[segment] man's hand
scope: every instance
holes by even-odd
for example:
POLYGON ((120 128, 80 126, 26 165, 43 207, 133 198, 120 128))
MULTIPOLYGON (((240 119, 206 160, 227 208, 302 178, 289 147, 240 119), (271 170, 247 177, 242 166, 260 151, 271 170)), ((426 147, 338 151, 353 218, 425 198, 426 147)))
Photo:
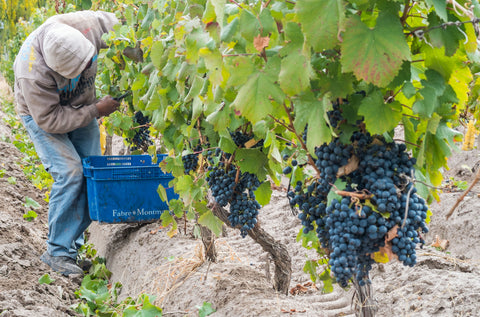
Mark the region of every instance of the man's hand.
POLYGON ((101 100, 97 102, 96 106, 98 110, 99 114, 99 116, 107 116, 117 110, 118 110, 120 104, 121 103, 115 100, 110 96, 106 96, 101 99, 101 100))

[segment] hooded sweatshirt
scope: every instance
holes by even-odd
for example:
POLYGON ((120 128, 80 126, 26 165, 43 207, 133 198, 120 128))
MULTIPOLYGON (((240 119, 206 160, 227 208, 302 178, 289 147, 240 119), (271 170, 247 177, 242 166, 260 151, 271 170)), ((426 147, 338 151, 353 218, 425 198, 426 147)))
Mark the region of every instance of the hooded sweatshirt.
POLYGON ((101 38, 104 33, 108 33, 118 21, 114 14, 100 11, 80 11, 51 17, 43 24, 29 35, 23 44, 14 62, 15 83, 14 88, 17 114, 22 115, 31 115, 39 127, 50 133, 67 133, 87 125, 99 115, 96 105, 95 80, 97 65, 96 59, 100 49, 107 47, 101 38), (92 65, 87 68, 90 61, 92 65))

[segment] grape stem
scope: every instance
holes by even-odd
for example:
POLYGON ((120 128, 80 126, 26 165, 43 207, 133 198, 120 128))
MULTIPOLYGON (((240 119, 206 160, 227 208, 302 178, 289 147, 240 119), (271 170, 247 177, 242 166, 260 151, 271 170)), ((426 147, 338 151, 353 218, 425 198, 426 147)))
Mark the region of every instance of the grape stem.
POLYGON ((405 140, 399 139, 392 139, 395 141, 403 142, 403 143, 411 145, 419 148, 421 146, 419 145, 405 140))
MULTIPOLYGON (((414 182, 411 182, 412 185, 408 191, 406 199, 406 203, 404 217, 403 222, 401 228, 402 230, 404 227, 407 219, 409 206, 410 197, 414 187, 414 182)), ((414 179, 413 170, 411 172, 411 177, 412 181, 414 179)))
POLYGON ((151 125, 151 123, 147 123, 143 125, 134 126, 136 127, 131 127, 130 130, 133 130, 141 128, 150 127, 151 125))
POLYGON ((364 191, 358 192, 352 192, 340 190, 333 184, 329 184, 334 188, 335 193, 341 196, 347 197, 346 196, 362 200, 364 200, 372 198, 374 196, 373 194, 369 194, 364 191))

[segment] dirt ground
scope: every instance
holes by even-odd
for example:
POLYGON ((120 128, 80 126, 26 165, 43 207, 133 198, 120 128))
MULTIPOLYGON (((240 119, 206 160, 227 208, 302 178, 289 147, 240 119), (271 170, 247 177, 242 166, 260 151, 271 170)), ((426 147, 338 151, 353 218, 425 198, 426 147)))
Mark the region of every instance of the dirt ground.
MULTIPOLYGON (((172 238, 167 237, 168 228, 161 228, 159 223, 141 224, 93 224, 89 229, 89 240, 107 261, 107 266, 113 273, 112 280, 122 282, 121 298, 146 293, 156 296, 156 304, 163 307, 165 316, 198 316, 198 306, 209 301, 217 311, 210 316, 354 316, 352 305, 352 292, 335 287, 333 293, 321 294, 321 284, 311 285, 309 276, 301 270, 307 258, 314 259, 316 254, 303 248, 295 239, 301 224, 291 212, 284 191, 278 190, 273 193, 272 202, 260 211, 260 222, 265 230, 286 246, 292 258, 293 272, 290 287, 302 286, 296 295, 275 293, 272 286, 273 266, 267 254, 249 237, 243 239, 237 231, 227 229, 225 235, 216 239, 219 260, 215 263, 206 261, 201 241, 197 238, 192 224, 179 222, 179 233, 172 238)), ((447 221, 445 216, 462 192, 443 192, 439 203, 432 204, 433 216, 425 247, 417 249, 418 263, 414 268, 407 268, 397 262, 375 266, 371 273, 374 297, 378 310, 376 316, 480 316, 480 235, 479 198, 480 188, 475 187, 459 206, 453 216, 447 221), (440 251, 429 245, 438 237, 449 241, 447 249, 440 251)), ((0 114, 0 170, 6 170, 0 182, 0 316, 47 316, 51 317, 75 315, 69 307, 78 301, 73 293, 79 287, 80 280, 70 280, 49 270, 38 258, 45 250, 47 207, 42 193, 26 179, 18 162, 22 160, 20 152, 7 139, 10 133, 0 114), (39 216, 32 222, 25 221, 22 216, 26 212, 25 197, 30 197, 42 205, 36 211, 39 216), (51 285, 39 284, 38 279, 45 273, 49 273, 55 280, 51 285), (16 177, 16 182, 8 181, 8 177, 16 177)), ((480 150, 453 154, 449 162, 451 169, 445 172, 445 179, 453 178, 471 183, 475 176, 480 160, 480 150)), ((0 93, 8 90, 0 84, 0 93)))

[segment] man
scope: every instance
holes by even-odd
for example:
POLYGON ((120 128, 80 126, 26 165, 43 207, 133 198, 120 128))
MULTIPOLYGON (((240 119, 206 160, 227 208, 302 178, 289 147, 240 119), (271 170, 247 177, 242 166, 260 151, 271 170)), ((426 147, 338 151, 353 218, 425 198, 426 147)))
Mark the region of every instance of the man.
POLYGON ((97 117, 106 116, 118 109, 120 103, 109 96, 97 100, 95 90, 95 79, 97 68, 97 57, 101 48, 107 48, 101 38, 102 34, 109 32, 118 21, 114 14, 105 12, 81 11, 52 17, 30 34, 23 44, 14 64, 15 82, 14 89, 17 112, 21 118, 44 166, 54 179, 49 202, 47 251, 39 258, 54 270, 67 276, 73 274, 84 274, 77 258, 79 249, 84 243, 83 234, 91 222, 88 210, 85 179, 83 175, 82 158, 93 155, 101 155, 97 117))

